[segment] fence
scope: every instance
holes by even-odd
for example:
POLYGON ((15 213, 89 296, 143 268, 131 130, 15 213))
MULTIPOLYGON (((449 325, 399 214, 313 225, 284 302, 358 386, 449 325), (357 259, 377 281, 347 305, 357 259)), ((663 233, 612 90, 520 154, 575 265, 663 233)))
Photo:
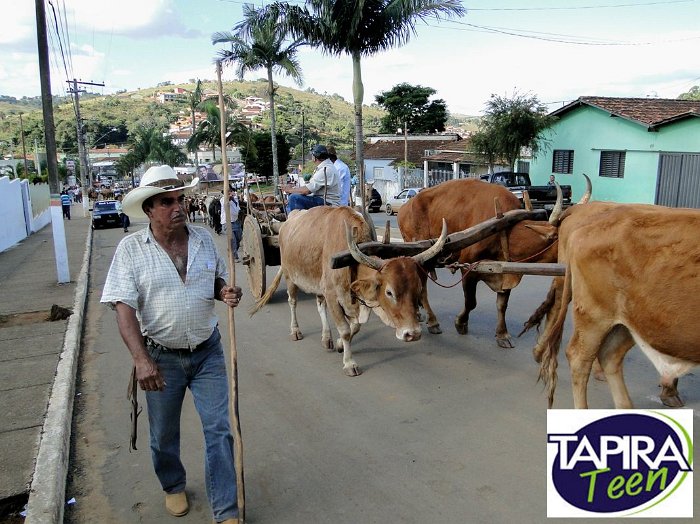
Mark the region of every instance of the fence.
POLYGON ((50 194, 48 184, 31 184, 26 180, 15 179, 11 180, 7 177, 0 177, 0 225, 0 252, 8 249, 48 224, 51 220, 50 205, 50 194))

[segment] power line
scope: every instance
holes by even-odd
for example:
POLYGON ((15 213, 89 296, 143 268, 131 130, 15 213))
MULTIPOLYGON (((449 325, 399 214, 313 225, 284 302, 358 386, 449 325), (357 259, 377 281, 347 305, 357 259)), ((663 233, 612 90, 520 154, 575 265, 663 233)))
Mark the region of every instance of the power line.
POLYGON ((657 45, 663 43, 674 43, 700 39, 700 36, 683 38, 670 40, 634 42, 596 40, 589 37, 582 37, 574 35, 561 35, 554 33, 550 33, 498 27, 486 26, 453 20, 447 20, 438 25, 426 24, 429 27, 442 29, 499 34, 544 41, 577 45, 598 46, 642 46, 657 45), (445 25, 450 23, 464 26, 464 28, 445 25))
POLYGON ((69 70, 72 77, 73 71, 72 51, 71 47, 70 34, 68 30, 67 13, 65 4, 65 0, 61 0, 62 8, 63 9, 59 8, 59 12, 62 12, 62 22, 61 26, 63 30, 65 36, 66 46, 68 52, 69 70))
POLYGON ((696 0, 669 0, 667 1, 662 1, 639 3, 613 4, 607 5, 576 6, 538 7, 499 8, 468 8, 468 12, 479 11, 544 11, 567 10, 579 10, 602 9, 612 8, 635 7, 639 7, 659 5, 666 5, 680 3, 691 3, 696 0))
POLYGON ((55 8, 53 4, 52 0, 48 0, 52 13, 54 25, 51 29, 55 28, 55 32, 59 45, 63 64, 65 72, 67 78, 70 76, 68 70, 67 63, 62 41, 61 34, 58 23, 58 19, 55 8))

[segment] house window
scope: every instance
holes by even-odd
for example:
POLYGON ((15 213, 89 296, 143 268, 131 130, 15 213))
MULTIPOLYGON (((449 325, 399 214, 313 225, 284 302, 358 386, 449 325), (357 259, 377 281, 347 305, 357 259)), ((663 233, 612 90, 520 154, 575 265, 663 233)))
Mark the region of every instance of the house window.
POLYGON ((573 172, 574 150, 554 150, 553 155, 552 172, 555 173, 570 174, 573 172))
POLYGON ((624 173, 626 153, 623 151, 601 151, 600 162, 599 175, 603 177, 624 178, 624 173))

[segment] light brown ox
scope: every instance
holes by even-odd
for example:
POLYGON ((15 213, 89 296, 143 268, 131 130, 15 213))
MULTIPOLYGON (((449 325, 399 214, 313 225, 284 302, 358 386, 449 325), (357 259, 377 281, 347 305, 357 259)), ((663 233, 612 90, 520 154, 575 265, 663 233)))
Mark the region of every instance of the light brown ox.
POLYGON ((330 207, 324 206, 291 213, 280 229, 279 238, 281 266, 273 282, 251 311, 253 315, 270 299, 284 275, 287 284, 288 300, 291 312, 291 340, 299 340, 303 338, 297 322, 296 307, 298 289, 316 295, 318 309, 322 323, 322 346, 331 351, 334 347, 328 320, 328 308, 340 335, 335 345, 343 351, 343 371, 349 376, 359 375, 361 371, 351 355, 351 340, 369 316, 370 310, 374 311, 385 324, 394 328, 397 339, 408 342, 420 339, 421 329, 418 316, 423 284, 421 264, 435 256, 443 248, 447 235, 445 228, 435 244, 425 251, 412 257, 398 257, 385 260, 363 254, 357 247, 357 243, 372 240, 370 228, 360 213, 348 207, 330 207), (349 248, 358 265, 352 268, 330 269, 331 256, 349 248))
MULTIPOLYGON (((503 212, 522 208, 519 199, 503 186, 471 179, 449 181, 421 191, 398 211, 398 224, 405 241, 426 240, 437 236, 443 216, 447 220, 448 233, 454 233, 471 227, 495 216, 494 199, 498 199, 503 212)), ((483 260, 502 260, 532 262, 555 262, 557 254, 554 244, 558 234, 556 224, 561 208, 561 199, 550 217, 550 223, 542 221, 521 221, 507 231, 507 256, 504 251, 500 235, 494 235, 458 252, 458 261, 471 263, 483 260)), ((497 295, 497 307, 498 317, 495 336, 499 347, 512 348, 513 344, 505 320, 510 290, 519 284, 522 275, 502 275, 467 273, 462 269, 464 300, 464 308, 455 319, 455 327, 459 334, 468 334, 469 313, 476 307, 476 287, 479 280, 484 281, 497 295)), ((424 274, 422 304, 427 314, 427 326, 430 333, 441 333, 440 325, 428 301, 426 279, 424 274)))
MULTIPOLYGON (((568 253, 575 247, 571 245, 571 234, 574 230, 587 225, 607 212, 620 206, 626 207, 630 205, 599 201, 571 207, 564 211, 561 216, 559 228, 558 261, 565 265, 569 257, 568 253)), ((546 315, 545 329, 540 335, 533 351, 533 355, 536 361, 540 364, 546 332, 556 322, 561 306, 561 302, 564 285, 564 277, 555 277, 545 300, 525 323, 524 328, 519 336, 534 327, 539 327, 546 315)), ((659 396, 662 403, 670 407, 682 407, 683 403, 677 391, 677 379, 669 384, 661 384, 662 390, 659 396)), ((593 374, 597 380, 605 380, 605 376, 597 358, 593 365, 593 374)), ((638 205, 642 208, 647 207, 652 209, 658 209, 654 206, 638 205)), ((551 342, 560 347, 561 339, 551 342)))
POLYGON ((557 320, 546 328, 539 346, 541 360, 540 377, 546 384, 551 408, 557 381, 557 357, 569 302, 573 301, 573 333, 566 350, 571 372, 575 408, 587 408, 587 385, 593 363, 597 356, 603 368, 616 408, 632 408, 632 403, 623 379, 622 366, 624 355, 636 343, 652 362, 660 374, 662 385, 672 388, 674 381, 700 362, 700 351, 696 348, 700 330, 697 319, 700 314, 700 243, 698 239, 700 228, 700 211, 631 204, 618 204, 587 224, 567 233, 565 227, 561 229, 562 241, 572 248, 566 251, 567 270, 557 320))

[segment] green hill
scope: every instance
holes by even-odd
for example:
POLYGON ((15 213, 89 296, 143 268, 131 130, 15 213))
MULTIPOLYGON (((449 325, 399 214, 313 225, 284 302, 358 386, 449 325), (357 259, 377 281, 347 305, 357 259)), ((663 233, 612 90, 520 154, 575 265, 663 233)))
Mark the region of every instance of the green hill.
MULTIPOLYGON (((161 104, 154 99, 157 92, 169 92, 178 87, 188 90, 194 90, 194 83, 143 88, 135 91, 106 95, 88 93, 81 95, 81 114, 88 137, 89 145, 106 134, 98 143, 125 143, 130 133, 140 126, 156 126, 166 131, 170 123, 189 116, 189 108, 184 100, 161 104)), ((278 132, 285 135, 292 146, 300 144, 302 129, 302 108, 304 119, 304 137, 307 144, 318 142, 333 143, 343 149, 352 149, 354 140, 354 106, 338 95, 319 94, 310 89, 305 91, 279 86, 276 99, 276 108, 278 132)), ((16 153, 21 151, 19 114, 22 114, 26 148, 32 150, 35 138, 39 144, 43 144, 43 122, 40 97, 16 99, 0 95, 0 154, 8 154, 12 149, 16 153)), ((54 117, 58 151, 71 154, 77 153, 75 114, 71 98, 54 97, 54 117)), ((267 82, 261 81, 224 82, 224 91, 241 105, 244 98, 251 96, 267 99, 267 82)), ((366 105, 363 111, 365 134, 377 133, 383 109, 366 105)), ((202 81, 205 93, 214 95, 218 93, 215 81, 202 81)), ((265 113, 256 123, 263 128, 269 128, 269 115, 265 113)))
MULTIPOLYGON (((130 134, 140 126, 157 127, 165 132, 177 119, 189 118, 189 109, 184 99, 162 104, 156 101, 155 94, 159 92, 172 92, 176 87, 191 91, 195 88, 194 79, 191 83, 179 84, 164 83, 158 86, 108 95, 85 93, 81 95, 81 114, 87 134, 88 145, 125 144, 130 134)), ((319 142, 335 144, 339 149, 352 150, 354 143, 354 106, 337 94, 320 94, 310 88, 305 91, 278 85, 276 101, 276 109, 278 133, 283 134, 299 154, 302 130, 302 108, 303 114, 304 139, 307 145, 319 142)), ((21 99, 0 95, 0 155, 21 154, 20 126, 19 115, 22 114, 26 148, 32 152, 35 142, 41 146, 44 142, 41 97, 25 97, 21 99)), ((55 96, 53 101, 57 148, 60 153, 77 154, 76 119, 71 98, 55 96)), ((224 92, 235 100, 240 109, 245 98, 251 96, 267 100, 267 81, 261 79, 256 81, 224 82, 224 92)), ((376 105, 365 105, 363 111, 365 135, 377 133, 380 127, 380 119, 386 112, 376 105)), ((452 114, 447 124, 469 131, 477 129, 478 117, 452 114)), ((219 90, 213 80, 202 80, 205 94, 217 96, 219 90)), ((269 130, 269 112, 256 119, 256 125, 269 130)))

